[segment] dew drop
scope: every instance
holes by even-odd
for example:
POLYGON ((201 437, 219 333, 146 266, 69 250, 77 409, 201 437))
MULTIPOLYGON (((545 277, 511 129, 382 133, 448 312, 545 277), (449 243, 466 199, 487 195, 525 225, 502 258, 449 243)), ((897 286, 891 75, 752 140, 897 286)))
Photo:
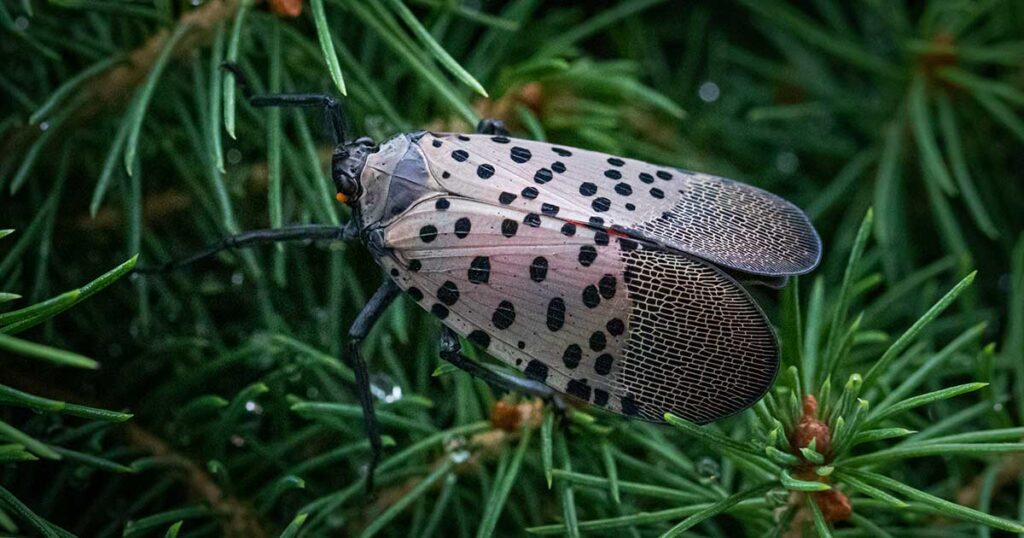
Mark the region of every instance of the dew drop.
POLYGON ((402 388, 398 385, 387 375, 378 373, 371 376, 370 385, 371 394, 376 398, 386 403, 392 403, 403 398, 403 393, 402 388))
POLYGON ((259 415, 263 413, 263 408, 259 404, 254 401, 246 401, 245 406, 246 411, 254 414, 259 415))
POLYGON ((799 159, 795 153, 788 151, 780 153, 776 158, 775 163, 777 170, 783 174, 787 175, 791 175, 798 169, 799 163, 799 159))
POLYGON ((699 98, 704 101, 709 103, 717 101, 721 94, 719 86, 715 83, 711 81, 706 81, 699 86, 698 93, 699 98))

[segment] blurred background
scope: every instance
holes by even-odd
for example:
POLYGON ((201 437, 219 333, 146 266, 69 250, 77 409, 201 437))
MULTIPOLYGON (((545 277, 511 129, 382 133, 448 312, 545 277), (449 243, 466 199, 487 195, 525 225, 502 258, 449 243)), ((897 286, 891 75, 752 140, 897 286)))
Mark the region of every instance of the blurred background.
POLYGON ((21 536, 520 536, 530 534, 668 536, 985 536, 1024 532, 1021 476, 1024 394, 1024 4, 1011 0, 864 1, 810 0, 659 1, 283 0, 252 2, 233 0, 5 0, 0 6, 0 390, 0 533, 21 536), (781 291, 752 288, 779 332, 785 361, 775 390, 754 409, 709 428, 649 426, 581 408, 560 419, 539 403, 495 391, 462 373, 439 366, 436 321, 403 298, 393 305, 364 346, 387 444, 375 497, 362 494, 368 446, 342 351, 348 325, 383 277, 361 244, 294 244, 228 253, 183 271, 152 278, 131 274, 132 265, 159 265, 240 230, 347 220, 329 181, 330 134, 317 111, 254 109, 219 66, 237 61, 256 91, 324 92, 341 97, 350 133, 380 140, 411 129, 470 131, 482 117, 502 119, 515 134, 735 178, 788 198, 809 213, 824 241, 823 265, 781 291))

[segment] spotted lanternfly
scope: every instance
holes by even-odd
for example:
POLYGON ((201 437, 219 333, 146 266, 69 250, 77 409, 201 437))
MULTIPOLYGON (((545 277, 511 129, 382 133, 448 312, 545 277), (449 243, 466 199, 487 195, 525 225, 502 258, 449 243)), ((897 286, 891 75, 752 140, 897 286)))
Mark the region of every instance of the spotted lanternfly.
POLYGON ((820 239, 803 211, 771 193, 731 180, 576 148, 513 138, 495 121, 482 122, 477 134, 419 132, 400 134, 379 145, 366 137, 346 142, 337 103, 327 95, 287 94, 249 98, 255 106, 318 106, 326 109, 338 142, 332 157, 332 177, 340 200, 351 206, 353 219, 344 227, 304 226, 251 232, 231 238, 181 263, 188 263, 220 249, 266 241, 304 239, 363 240, 388 276, 352 325, 347 357, 356 372, 357 382, 376 461, 379 445, 365 364, 359 354, 359 344, 400 289, 449 328, 442 335, 441 356, 466 370, 500 383, 517 383, 462 357, 453 331, 524 374, 530 381, 518 385, 557 391, 613 412, 659 423, 667 412, 703 424, 735 413, 755 403, 770 387, 779 365, 778 342, 767 318, 736 278, 783 285, 787 276, 809 272, 820 262, 820 239))
POLYGON ((413 300, 458 334, 529 377, 561 392, 615 412, 661 422, 666 411, 701 424, 729 415, 750 406, 769 388, 779 364, 777 340, 764 314, 730 272, 773 278, 807 272, 818 264, 821 242, 806 216, 792 204, 762 190, 727 179, 655 165, 592 151, 495 135, 418 132, 398 135, 377 147, 358 142, 346 146, 347 160, 338 168, 352 172, 339 184, 378 262, 413 300))

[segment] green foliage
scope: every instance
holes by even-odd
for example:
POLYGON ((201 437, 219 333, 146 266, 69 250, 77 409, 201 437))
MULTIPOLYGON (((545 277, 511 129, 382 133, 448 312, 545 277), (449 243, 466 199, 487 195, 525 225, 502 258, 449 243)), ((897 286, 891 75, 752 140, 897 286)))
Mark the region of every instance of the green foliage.
POLYGON ((0 208, 4 209, 0 249, 0 533, 47 536, 457 536, 582 535, 821 536, 989 535, 990 528, 1024 534, 1024 483, 1019 479, 1024 443, 1024 187, 1020 175, 1024 7, 1018 2, 866 2, 747 0, 674 4, 658 0, 588 3, 313 0, 295 20, 248 0, 148 1, 51 0, 0 4, 0 208), (342 96, 350 136, 385 137, 413 129, 470 130, 480 117, 502 118, 516 134, 735 177, 779 193, 807 209, 826 242, 823 266, 779 292, 751 289, 778 328, 784 361, 775 386, 751 411, 703 428, 669 416, 663 428, 575 408, 561 418, 537 402, 497 395, 483 383, 437 363, 436 322, 403 299, 392 306, 366 343, 385 447, 373 499, 363 493, 369 449, 344 357, 345 331, 381 277, 365 250, 355 245, 266 248, 230 253, 187 271, 160 277, 127 276, 137 260, 153 266, 240 230, 298 223, 338 224, 348 219, 326 178, 331 146, 316 114, 251 108, 220 63, 238 62, 255 91, 324 91, 342 96))

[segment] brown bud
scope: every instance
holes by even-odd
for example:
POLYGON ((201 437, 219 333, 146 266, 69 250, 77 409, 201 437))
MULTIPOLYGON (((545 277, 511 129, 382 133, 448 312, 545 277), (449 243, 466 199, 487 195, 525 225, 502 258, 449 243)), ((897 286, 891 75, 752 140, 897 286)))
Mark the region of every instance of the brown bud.
POLYGON ((279 16, 293 18, 298 17, 302 12, 302 0, 267 0, 271 11, 279 16))
POLYGON ((830 450, 831 436, 829 426, 816 418, 818 404, 816 399, 812 394, 804 397, 803 408, 803 414, 790 438, 791 445, 795 451, 808 446, 813 439, 815 443, 815 451, 827 457, 830 450))
POLYGON ((511 433, 523 428, 539 428, 543 415, 543 401, 537 397, 516 403, 505 400, 498 400, 491 409, 491 422, 494 427, 511 433))
POLYGON ((825 491, 815 492, 813 497, 827 522, 846 521, 852 516, 852 505, 849 498, 843 493, 836 489, 833 489, 825 491))
POLYGON ((517 406, 504 400, 499 400, 494 403, 491 412, 491 423, 496 428, 511 432, 519 428, 521 420, 521 415, 517 406))

